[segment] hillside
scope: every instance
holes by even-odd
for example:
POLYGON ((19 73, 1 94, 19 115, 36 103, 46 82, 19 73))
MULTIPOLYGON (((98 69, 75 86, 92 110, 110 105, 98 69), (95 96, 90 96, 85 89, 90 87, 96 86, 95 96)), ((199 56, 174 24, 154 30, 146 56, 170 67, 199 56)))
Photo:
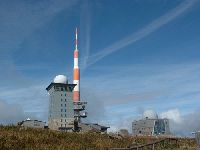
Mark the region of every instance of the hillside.
MULTIPOLYGON (((33 129, 21 130, 17 127, 13 126, 0 126, 0 149, 5 150, 9 149, 10 150, 29 149, 56 150, 54 149, 80 150, 106 150, 112 148, 120 148, 118 147, 124 148, 134 144, 140 144, 147 143, 153 140, 157 140, 155 138, 145 137, 141 137, 135 138, 131 137, 123 138, 115 138, 108 135, 103 135, 96 133, 63 133, 55 131, 51 131, 46 129, 33 129)), ((157 146, 156 149, 168 149, 183 150, 196 149, 195 141, 190 139, 178 139, 178 143, 170 144, 166 144, 165 147, 157 146)))

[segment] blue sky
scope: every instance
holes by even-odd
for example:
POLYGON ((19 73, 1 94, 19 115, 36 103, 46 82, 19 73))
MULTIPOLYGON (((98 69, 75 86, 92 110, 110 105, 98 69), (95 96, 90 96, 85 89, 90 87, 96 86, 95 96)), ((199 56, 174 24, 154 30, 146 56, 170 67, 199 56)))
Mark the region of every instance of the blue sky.
MULTIPOLYGON (((75 27, 79 27, 79 43, 81 78, 81 95, 83 100, 88 101, 88 120, 92 122, 98 122, 111 126, 111 130, 116 130, 121 127, 130 129, 131 121, 142 117, 143 111, 147 109, 154 109, 160 116, 168 117, 175 123, 179 123, 180 129, 173 129, 178 133, 183 127, 184 122, 189 118, 195 120, 192 116, 198 116, 199 112, 200 98, 200 65, 199 61, 200 53, 199 49, 200 47, 200 1, 198 0, 121 0, 89 0, 85 1, 81 0, 57 0, 56 2, 52 0, 31 1, 19 0, 16 1, 0 0, 0 75, 1 79, 0 92, 0 120, 2 123, 14 121, 27 117, 37 118, 47 121, 48 105, 48 96, 45 89, 57 74, 65 74, 72 83, 73 56, 74 44, 74 33, 75 27), (176 120, 182 120, 182 124, 179 122, 176 120)), ((190 123, 187 133, 196 130, 200 130, 200 122, 197 121, 199 126, 192 126, 190 123)))

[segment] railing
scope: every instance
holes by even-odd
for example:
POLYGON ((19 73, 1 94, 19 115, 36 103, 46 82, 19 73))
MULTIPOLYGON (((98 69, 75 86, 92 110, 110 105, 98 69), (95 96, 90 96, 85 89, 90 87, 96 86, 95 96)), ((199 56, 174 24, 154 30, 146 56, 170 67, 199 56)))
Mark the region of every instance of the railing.
POLYGON ((172 143, 177 144, 178 140, 179 139, 173 138, 167 138, 163 139, 156 141, 145 144, 143 144, 135 146, 131 146, 128 148, 113 148, 109 150, 139 150, 146 147, 147 148, 150 150, 155 150, 156 145, 160 144, 161 145, 164 147, 165 147, 166 143, 172 144, 174 144, 172 143))

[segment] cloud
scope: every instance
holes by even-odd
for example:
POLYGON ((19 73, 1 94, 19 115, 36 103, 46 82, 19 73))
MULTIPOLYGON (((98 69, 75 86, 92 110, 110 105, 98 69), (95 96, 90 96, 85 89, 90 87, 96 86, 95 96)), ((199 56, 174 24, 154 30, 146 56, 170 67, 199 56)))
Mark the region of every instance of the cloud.
POLYGON ((172 109, 165 112, 162 112, 160 115, 161 118, 166 118, 171 120, 175 123, 179 123, 178 124, 182 122, 182 119, 180 113, 178 109, 172 109))
POLYGON ((161 115, 162 118, 168 118, 170 121, 170 127, 172 134, 182 136, 192 136, 191 132, 199 131, 200 129, 200 121, 199 117, 200 113, 199 108, 190 113, 187 113, 184 115, 183 116, 178 108, 175 109, 171 109, 165 112, 162 112, 161 115))
POLYGON ((166 24, 172 21, 178 17, 182 15, 188 11, 198 0, 185 0, 179 5, 165 14, 159 18, 154 20, 149 24, 143 28, 136 32, 116 42, 105 48, 93 55, 89 56, 87 62, 88 62, 87 67, 95 63, 105 57, 123 48, 140 40, 144 38, 157 30, 166 24))
POLYGON ((81 49, 84 50, 84 55, 82 55, 81 62, 80 67, 81 65, 81 70, 83 73, 85 68, 86 68, 89 55, 90 55, 90 40, 91 24, 91 16, 90 5, 88 0, 86 0, 81 6, 81 11, 80 22, 81 34, 81 38, 79 39, 82 39, 80 44, 81 49))
POLYGON ((56 2, 52 0, 48 1, 39 1, 35 2, 25 1, 18 1, 10 3, 10 2, 3 0, 0 3, 0 15, 1 13, 0 22, 0 27, 2 31, 0 37, 1 45, 0 49, 2 50, 15 49, 19 48, 21 43, 29 36, 39 28, 45 24, 54 17, 58 13, 64 9, 69 8, 78 2, 76 1, 78 0, 65 1, 67 0, 60 0, 56 1, 56 2))
MULTIPOLYGON (((36 33, 42 28, 46 28, 46 26, 49 26, 49 22, 57 16, 61 12, 66 9, 71 12, 73 5, 77 4, 78 0, 60 0, 56 1, 52 0, 30 1, 26 1, 22 0, 14 1, 0 0, 0 33, 1 31, 0 38, 0 73, 1 71, 0 77, 2 80, 2 86, 14 85, 18 85, 19 87, 29 85, 33 82, 30 76, 28 78, 25 74, 29 71, 31 75, 37 75, 36 71, 37 72, 42 72, 41 70, 47 69, 50 70, 49 66, 45 65, 44 63, 37 66, 33 64, 30 65, 26 65, 28 60, 26 60, 26 64, 18 65, 16 59, 20 59, 18 62, 24 61, 26 57, 23 57, 24 53, 22 50, 24 42, 26 41, 26 45, 28 40, 35 36, 34 33, 36 33)), ((38 53, 38 56, 43 54, 41 52, 37 51, 36 47, 33 51, 29 46, 25 52, 31 55, 35 53, 38 53)), ((35 38, 31 43, 34 43, 35 38)), ((30 46, 34 46, 34 44, 30 46)))
POLYGON ((47 121, 48 103, 48 96, 46 90, 45 91, 46 86, 41 84, 41 85, 36 83, 35 85, 27 85, 24 87, 17 87, 15 86, 7 88, 1 88, 0 97, 0 99, 3 99, 11 104, 13 104, 17 103, 23 111, 23 112, 27 117, 36 119, 43 120, 47 121))
POLYGON ((16 123, 18 121, 24 120, 25 118, 25 114, 23 109, 22 108, 19 104, 8 104, 6 101, 0 100, 0 123, 3 124, 16 123))
MULTIPOLYGON (((190 134, 189 130, 184 130, 184 127, 181 127, 184 123, 184 117, 187 117, 187 114, 193 114, 194 110, 200 105, 199 100, 200 96, 199 92, 200 86, 200 82, 199 78, 200 72, 200 65, 197 63, 185 63, 181 64, 160 65, 150 64, 137 64, 125 66, 110 66, 96 67, 91 69, 91 74, 88 76, 84 76, 81 80, 82 85, 87 91, 88 95, 85 95, 85 99, 91 109, 90 113, 88 113, 88 117, 93 116, 93 118, 111 127, 111 131, 122 128, 127 128, 131 133, 131 122, 142 117, 142 112, 147 109, 153 109, 160 113, 162 117, 166 117, 173 121, 175 125, 172 124, 172 130, 174 134, 180 134, 182 129, 183 131, 182 135, 188 135, 190 134), (95 69, 102 73, 100 74, 95 74, 95 69), (90 94, 95 95, 94 98, 87 96, 90 94), (178 124, 181 124, 180 131, 178 124), (112 73, 106 71, 108 70, 112 73), (177 108, 173 107, 177 106, 177 108)), ((197 127, 189 125, 191 131, 197 127)), ((84 96, 83 89, 80 95, 84 96)))
POLYGON ((4 100, 0 100, 0 124, 17 124, 17 122, 24 120, 28 118, 32 119, 36 119, 43 120, 43 118, 41 117, 43 114, 40 115, 40 117, 38 117, 38 112, 36 111, 37 112, 29 111, 25 111, 22 106, 18 103, 6 103, 8 102, 4 100))
POLYGON ((2 86, 7 86, 11 84, 13 85, 17 85, 20 87, 29 84, 29 86, 33 82, 31 77, 26 76, 26 73, 29 73, 29 75, 38 75, 38 73, 42 74, 42 70, 46 69, 50 70, 54 67, 50 67, 44 63, 37 65, 32 63, 28 63, 33 57, 36 52, 37 54, 37 58, 41 58, 41 57, 45 50, 37 51, 38 48, 34 47, 37 43, 36 39, 32 40, 39 31, 41 37, 41 29, 45 28, 49 26, 49 22, 53 19, 64 10, 67 10, 67 12, 72 11, 72 7, 77 4, 78 0, 60 0, 56 1, 52 0, 30 1, 19 0, 10 2, 5 0, 1 0, 0 3, 0 53, 1 51, 0 58, 0 71, 1 73, 0 78, 4 80, 2 80, 2 86), (26 44, 30 45, 27 41, 31 40, 32 45, 30 47, 26 48, 26 44), (27 59, 27 56, 31 56, 31 57, 27 59), (25 65, 22 61, 26 61, 25 65), (26 50, 23 51, 24 46, 26 50), (15 63, 22 63, 20 65, 15 63))
MULTIPOLYGON (((190 101, 195 102, 200 96, 198 93, 200 87, 199 84, 200 64, 190 63, 191 64, 186 64, 157 65, 152 64, 146 65, 146 64, 122 66, 111 67, 109 66, 104 66, 104 70, 103 73, 101 67, 97 67, 98 71, 101 72, 101 75, 96 74, 88 76, 84 76, 82 79, 82 84, 86 87, 93 87, 93 92, 95 92, 97 97, 100 97, 104 102, 106 106, 110 106, 122 104, 132 104, 137 105, 151 102, 151 104, 157 103, 161 100, 164 101, 168 101, 168 105, 180 103, 182 105, 183 105, 190 101), (107 72, 106 70, 111 70, 112 73, 107 72), (96 84, 93 83, 98 83, 98 87, 96 84), (174 101, 171 99, 177 99, 174 101), (127 74, 130 75, 132 76, 127 76, 127 74)), ((91 70, 91 72, 95 72, 95 70, 91 70)))
POLYGON ((87 103, 86 110, 88 114, 88 117, 85 119, 83 119, 87 122, 91 122, 96 123, 102 122, 103 119, 104 121, 105 115, 105 108, 104 103, 101 99, 100 97, 97 97, 95 92, 90 88, 82 88, 81 91, 81 95, 82 101, 86 101, 87 103))
MULTIPOLYGON (((200 113, 199 108, 190 113, 186 113, 183 115, 180 110, 181 109, 176 108, 172 108, 158 114, 160 118, 165 118, 169 119, 170 130, 173 135, 180 136, 185 136, 190 137, 194 135, 190 134, 193 132, 200 131, 200 117, 199 119, 200 113)), ((114 121, 111 125, 111 127, 110 131, 114 131, 115 132, 123 128, 128 129, 131 134, 132 132, 132 124, 131 124, 133 120, 137 120, 142 118, 142 114, 141 116, 142 112, 140 115, 136 116, 125 116, 127 117, 118 116, 118 119, 114 121)), ((143 109, 144 111, 150 109, 143 109)))

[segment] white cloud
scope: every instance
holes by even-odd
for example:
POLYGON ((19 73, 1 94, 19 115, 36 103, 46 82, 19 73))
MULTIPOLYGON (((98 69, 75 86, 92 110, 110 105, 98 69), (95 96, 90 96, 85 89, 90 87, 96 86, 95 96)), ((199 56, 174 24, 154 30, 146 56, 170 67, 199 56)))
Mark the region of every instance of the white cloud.
POLYGON ((185 115, 181 115, 180 111, 177 107, 176 109, 170 109, 164 112, 162 112, 160 116, 163 118, 168 118, 170 121, 170 129, 172 134, 182 136, 192 136, 191 132, 199 131, 200 129, 200 118, 199 120, 200 113, 199 108, 189 113, 185 112, 185 115))
POLYGON ((89 1, 87 0, 81 5, 81 9, 80 24, 81 32, 80 37, 81 35, 80 39, 83 39, 80 42, 81 51, 82 50, 84 50, 84 53, 83 51, 81 52, 85 54, 83 56, 82 54, 81 62, 83 62, 79 65, 82 67, 80 67, 82 72, 84 72, 84 70, 87 65, 88 58, 90 54, 90 40, 91 24, 91 14, 92 14, 90 10, 91 10, 89 1))
POLYGON ((161 118, 166 118, 171 120, 175 122, 176 123, 182 123, 182 120, 180 112, 177 108, 173 109, 172 109, 165 112, 162 112, 160 115, 161 118))
POLYGON ((18 104, 8 104, 6 101, 0 100, 0 123, 6 124, 11 123, 17 123, 15 122, 23 120, 25 119, 25 115, 23 110, 21 106, 18 104))
MULTIPOLYGON (((190 123, 189 119, 195 121, 195 119, 192 115, 199 104, 200 94, 199 95, 200 83, 199 77, 200 71, 200 65, 197 63, 185 64, 157 65, 145 64, 126 66, 106 66, 94 68, 103 74, 99 75, 95 75, 91 74, 82 78, 82 87, 88 88, 87 92, 95 95, 96 99, 91 98, 89 103, 93 102, 90 107, 94 109, 87 115, 90 116, 94 110, 96 118, 104 111, 104 116, 99 118, 99 120, 109 124, 113 129, 125 128, 130 129, 132 121, 141 117, 143 110, 149 109, 154 109, 160 112, 160 116, 169 118, 170 120, 173 134, 188 135, 197 128, 194 123, 190 123), (113 73, 107 72, 105 71, 110 69, 113 73), (98 103, 95 102, 98 98, 98 103), (98 104, 102 102, 102 105, 98 104), (95 107, 97 106, 101 106, 103 107, 95 107), (140 109, 139 112, 136 110, 140 109), (127 76, 128 74, 132 76, 127 76)), ((87 102, 87 95, 85 95, 85 99, 87 102)), ((198 114, 197 110, 194 114, 198 114)), ((86 93, 82 93, 83 96, 86 93)), ((91 72, 96 72, 92 70, 91 72)))
POLYGON ((15 50, 20 47, 20 44, 34 32, 38 29, 43 26, 50 20, 55 17, 58 13, 65 9, 70 9, 73 5, 77 3, 77 0, 61 0, 53 1, 55 0, 43 1, 37 1, 32 2, 28 1, 14 1, 10 2, 5 0, 1 0, 0 3, 0 31, 1 29, 0 42, 1 40, 0 49, 2 51, 15 50))
POLYGON ((187 12, 198 0, 186 0, 182 2, 182 3, 159 18, 154 20, 149 24, 143 28, 136 32, 116 42, 105 48, 93 55, 89 56, 87 62, 88 62, 87 67, 95 63, 105 57, 123 48, 140 40, 154 32, 166 24, 172 21, 183 14, 187 12))
POLYGON ((18 104, 23 111, 24 115, 29 117, 33 117, 33 116, 38 119, 47 120, 48 104, 48 96, 46 90, 45 91, 46 86, 41 84, 42 85, 40 85, 36 83, 36 85, 25 85, 27 86, 23 88, 17 87, 16 86, 12 88, 1 88, 0 97, 0 99, 4 99, 5 101, 11 105, 14 104, 18 104))
MULTIPOLYGON (((29 41, 28 40, 33 37, 35 33, 39 32, 41 28, 46 28, 51 20, 57 16, 61 11, 66 10, 70 13, 72 7, 77 4, 78 0, 56 0, 58 1, 51 0, 29 1, 18 0, 18 1, 1 0, 0 3, 0 53, 0 69, 1 87, 5 88, 10 87, 19 88, 29 86, 35 82, 32 80, 38 80, 26 75, 26 72, 32 72, 28 75, 38 75, 39 71, 41 77, 41 71, 47 69, 49 70, 53 68, 44 63, 39 65, 25 65, 29 63, 20 65, 16 65, 17 62, 23 63, 24 59, 21 49, 25 40, 29 41), (21 61, 16 61, 17 57, 21 61)), ((29 53, 32 57, 31 53, 37 53, 37 49, 33 50, 27 47, 26 52, 29 53)))
MULTIPOLYGON (((198 64, 192 63, 190 64, 154 65, 147 65, 143 64, 139 65, 119 66, 115 67, 111 66, 104 66, 104 70, 97 68, 99 72, 102 72, 101 75, 86 76, 82 77, 82 87, 93 87, 93 91, 97 97, 101 98, 104 102, 106 106, 109 105, 109 106, 123 104, 134 104, 134 106, 146 102, 146 105, 153 101, 159 103, 160 100, 164 101, 168 101, 168 105, 165 105, 166 107, 173 104, 182 104, 178 106, 182 106, 190 102, 194 103, 200 96, 198 92, 200 87, 199 80, 199 73, 200 65, 198 64), (106 71, 107 69, 112 71, 112 73, 107 73, 106 71), (98 85, 94 85, 94 83, 98 83, 98 85), (127 76, 127 74, 130 75, 132 76, 127 76)), ((94 72, 93 70, 90 72, 94 72)))

